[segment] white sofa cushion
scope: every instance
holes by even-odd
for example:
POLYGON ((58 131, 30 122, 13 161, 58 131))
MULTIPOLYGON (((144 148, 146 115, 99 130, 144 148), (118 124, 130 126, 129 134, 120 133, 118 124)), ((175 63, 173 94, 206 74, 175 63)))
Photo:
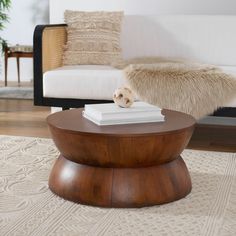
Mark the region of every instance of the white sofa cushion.
MULTIPOLYGON (((108 66, 96 65, 79 65, 75 66, 64 66, 48 72, 44 73, 43 80, 43 97, 62 98, 89 99, 112 100, 112 96, 114 91, 119 87, 124 86, 126 83, 122 70, 116 69, 112 67, 108 66)), ((230 66, 220 66, 226 73, 230 73, 236 75, 236 67, 230 66)), ((232 107, 236 107, 236 100, 234 100, 226 106, 232 107)))
POLYGON ((111 100, 114 90, 119 87, 125 84, 123 72, 122 71, 109 66, 97 65, 78 65, 74 66, 64 66, 48 72, 44 73, 43 78, 43 97, 62 98, 71 98, 88 99, 92 99, 111 100))
POLYGON ((236 66, 219 66, 219 68, 220 68, 226 73, 228 73, 236 76, 236 66))
POLYGON ((192 60, 210 64, 236 66, 236 16, 216 15, 180 15, 132 16, 126 15, 124 18, 121 38, 121 42, 124 58, 130 58, 146 56, 155 56, 170 57, 185 58, 192 60))

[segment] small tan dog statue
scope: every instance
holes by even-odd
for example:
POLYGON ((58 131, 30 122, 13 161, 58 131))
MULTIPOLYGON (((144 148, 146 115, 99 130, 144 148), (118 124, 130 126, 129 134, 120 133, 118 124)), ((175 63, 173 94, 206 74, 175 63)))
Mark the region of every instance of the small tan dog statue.
POLYGON ((131 106, 132 106, 132 105, 134 101, 134 95, 132 91, 128 88, 127 87, 124 87, 116 89, 113 95, 113 99, 115 103, 116 104, 121 107, 123 108, 127 108, 131 106))

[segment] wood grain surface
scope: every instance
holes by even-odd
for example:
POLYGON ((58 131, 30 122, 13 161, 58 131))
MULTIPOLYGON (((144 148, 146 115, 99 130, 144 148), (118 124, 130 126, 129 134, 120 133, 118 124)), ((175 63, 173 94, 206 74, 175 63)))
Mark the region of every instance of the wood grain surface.
POLYGON ((121 208, 149 206, 171 202, 182 198, 191 192, 191 180, 185 164, 181 157, 179 157, 175 160, 161 165, 143 168, 102 168, 78 164, 68 160, 61 155, 52 169, 49 181, 49 186, 52 191, 58 195, 68 200, 79 203, 103 207, 117 207, 121 208))
POLYGON ((140 207, 164 203, 176 200, 187 195, 191 189, 191 180, 187 169, 180 155, 189 142, 195 126, 195 120, 190 116, 176 111, 162 110, 165 117, 165 122, 125 125, 103 126, 98 126, 83 117, 82 114, 83 109, 76 109, 60 112, 50 115, 47 120, 52 137, 61 154, 54 166, 49 181, 49 186, 51 190, 63 198, 76 202, 92 205, 107 207, 140 207))

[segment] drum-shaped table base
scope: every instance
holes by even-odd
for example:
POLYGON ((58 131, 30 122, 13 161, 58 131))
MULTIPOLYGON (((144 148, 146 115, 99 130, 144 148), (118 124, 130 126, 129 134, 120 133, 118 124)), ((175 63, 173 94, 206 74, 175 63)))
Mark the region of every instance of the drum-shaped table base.
POLYGON ((103 207, 143 207, 171 202, 182 198, 188 194, 191 190, 191 181, 189 173, 183 160, 180 156, 176 159, 170 162, 149 167, 139 168, 107 168, 79 164, 71 161, 60 155, 55 164, 52 170, 49 181, 49 186, 52 191, 65 199, 84 204, 103 207))

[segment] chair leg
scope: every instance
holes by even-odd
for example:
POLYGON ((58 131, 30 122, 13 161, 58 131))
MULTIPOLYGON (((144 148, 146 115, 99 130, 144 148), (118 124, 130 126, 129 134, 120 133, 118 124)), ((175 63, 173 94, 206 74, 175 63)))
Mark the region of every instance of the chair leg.
POLYGON ((19 63, 20 65, 19 61, 19 57, 15 58, 17 59, 17 67, 18 81, 18 86, 20 83, 20 67, 19 63))
POLYGON ((7 51, 5 51, 5 86, 7 86, 7 77, 8 63, 8 58, 7 51))

